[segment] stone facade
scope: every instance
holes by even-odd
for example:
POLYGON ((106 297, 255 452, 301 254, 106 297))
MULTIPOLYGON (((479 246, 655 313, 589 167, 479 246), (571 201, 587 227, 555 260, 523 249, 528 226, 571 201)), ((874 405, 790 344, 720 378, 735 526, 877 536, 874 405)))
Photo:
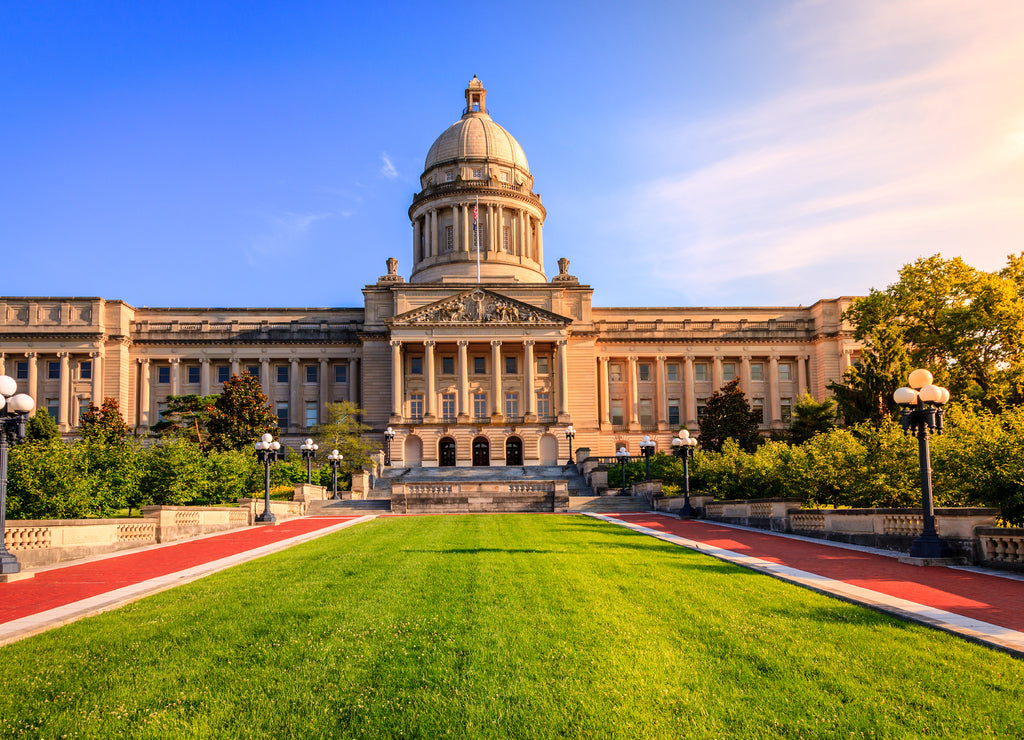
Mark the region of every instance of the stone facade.
POLYGON ((323 309, 136 308, 122 301, 97 298, 0 297, 0 369, 53 414, 64 434, 73 434, 82 409, 92 400, 117 399, 129 424, 143 434, 155 423, 169 395, 215 393, 229 376, 246 370, 257 376, 281 421, 282 441, 295 446, 325 414, 325 404, 345 400, 359 404, 379 440, 389 424, 396 433, 391 456, 397 466, 552 464, 569 456, 565 428, 574 425, 577 445, 607 456, 624 444, 633 453, 646 433, 664 450, 681 426, 697 431, 704 399, 734 376, 762 416, 765 431, 784 426, 799 395, 808 391, 819 400, 854 359, 860 347, 840 317, 852 298, 823 299, 808 307, 701 308, 603 308, 592 305, 593 290, 570 273, 568 259, 558 259, 559 274, 548 280, 543 268, 543 224, 546 214, 520 144, 486 114, 486 91, 475 77, 467 89, 465 113, 431 146, 409 216, 413 228, 412 265, 408 283, 398 272, 398 259, 387 257, 387 273, 363 288, 363 307, 323 309))

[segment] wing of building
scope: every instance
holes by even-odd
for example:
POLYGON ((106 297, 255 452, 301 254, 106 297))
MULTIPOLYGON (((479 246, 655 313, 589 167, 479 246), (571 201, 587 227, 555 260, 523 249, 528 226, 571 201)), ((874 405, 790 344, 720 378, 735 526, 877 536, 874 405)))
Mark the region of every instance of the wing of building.
POLYGON ((358 404, 378 437, 390 425, 396 434, 391 458, 402 466, 551 464, 568 456, 565 428, 575 426, 575 445, 609 456, 622 444, 635 453, 638 440, 647 433, 665 450, 679 427, 698 430, 704 399, 736 376, 767 430, 785 426, 797 397, 806 392, 823 399, 829 382, 840 377, 860 348, 840 317, 852 298, 823 299, 808 307, 700 308, 602 308, 593 305, 593 289, 570 274, 568 260, 558 259, 558 275, 545 275, 543 227, 546 215, 522 146, 487 114, 486 91, 475 76, 466 90, 464 114, 438 137, 427 154, 418 194, 409 209, 413 238, 409 281, 399 275, 397 258, 387 258, 387 273, 365 288, 362 308, 135 308, 120 300, 73 297, 0 297, 0 368, 54 416, 62 432, 71 434, 89 401, 116 398, 130 425, 143 434, 157 421, 169 395, 216 393, 231 375, 247 371, 258 377, 279 419, 284 442, 295 443, 321 420, 327 403, 345 400, 358 404))

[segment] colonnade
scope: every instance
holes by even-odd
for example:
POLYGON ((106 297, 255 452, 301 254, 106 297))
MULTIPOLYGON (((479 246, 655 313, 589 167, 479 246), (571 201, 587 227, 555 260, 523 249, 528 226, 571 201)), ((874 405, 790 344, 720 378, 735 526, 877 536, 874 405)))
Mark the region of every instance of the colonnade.
POLYGON ((90 402, 100 405, 103 399, 103 352, 97 348, 84 351, 61 350, 51 352, 41 352, 33 350, 22 352, 0 352, 0 375, 9 375, 15 378, 21 391, 28 393, 36 402, 37 408, 45 407, 46 399, 40 399, 40 355, 56 358, 43 361, 59 363, 59 374, 57 378, 45 378, 57 381, 57 396, 58 404, 56 421, 62 432, 77 424, 77 417, 72 412, 81 403, 90 402), (90 395, 76 394, 72 366, 73 361, 77 363, 90 362, 90 395), (19 378, 17 363, 27 362, 27 377, 19 378))
MULTIPOLYGON (((542 223, 526 209, 510 207, 499 204, 480 203, 479 208, 480 251, 504 252, 528 259, 539 264, 543 263, 542 223), (507 225, 509 235, 507 249, 504 241, 504 229, 507 225)), ((473 202, 461 202, 448 206, 440 206, 426 210, 413 221, 413 247, 417 262, 449 252, 473 252, 476 248, 473 226, 473 202), (449 216, 452 229, 452 246, 448 250, 446 227, 449 216)))

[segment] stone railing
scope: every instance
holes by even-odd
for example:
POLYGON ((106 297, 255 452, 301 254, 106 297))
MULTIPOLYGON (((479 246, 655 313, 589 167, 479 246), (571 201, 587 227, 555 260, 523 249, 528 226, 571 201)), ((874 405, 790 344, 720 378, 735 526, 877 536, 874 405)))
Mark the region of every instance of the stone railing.
POLYGON ((227 506, 219 507, 151 506, 143 506, 142 510, 145 517, 155 521, 158 527, 157 542, 170 542, 250 525, 250 513, 244 508, 227 506))
POLYGON ((159 523, 147 518, 143 520, 134 519, 27 520, 8 521, 5 533, 5 547, 16 556, 22 567, 29 568, 151 544, 158 543, 159 523))
POLYGON ((513 483, 498 481, 442 481, 431 483, 393 481, 391 491, 391 507, 393 513, 434 513, 568 511, 569 502, 567 480, 556 480, 518 481, 513 483))
MULTIPOLYGON (((304 501, 285 501, 270 499, 270 510, 279 521, 304 516, 307 506, 304 501)), ((244 498, 239 500, 239 504, 242 508, 247 510, 250 524, 254 523, 257 516, 264 512, 264 498, 244 498)))
POLYGON ((293 501, 301 501, 307 504, 313 501, 329 500, 333 494, 324 486, 302 483, 296 483, 294 487, 293 501))
POLYGON ((1024 571, 1024 528, 978 527, 975 532, 979 539, 983 562, 991 565, 1024 571))

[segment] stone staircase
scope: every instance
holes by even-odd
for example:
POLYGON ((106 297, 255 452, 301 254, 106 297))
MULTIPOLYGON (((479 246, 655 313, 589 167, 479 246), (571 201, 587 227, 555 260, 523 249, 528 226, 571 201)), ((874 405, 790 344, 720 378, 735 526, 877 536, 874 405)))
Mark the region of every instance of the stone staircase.
POLYGON ((643 497, 623 496, 570 496, 569 503, 569 512, 613 513, 645 512, 650 509, 647 499, 643 497))
POLYGON ((578 472, 575 466, 554 466, 421 467, 417 468, 393 468, 385 470, 383 475, 376 480, 374 486, 374 493, 378 495, 387 495, 393 481, 407 483, 506 482, 556 480, 565 480, 570 496, 589 496, 594 493, 587 485, 585 480, 578 472))
POLYGON ((306 516, 343 516, 377 514, 386 514, 391 512, 390 499, 368 499, 366 500, 331 500, 310 502, 306 512, 306 516))

